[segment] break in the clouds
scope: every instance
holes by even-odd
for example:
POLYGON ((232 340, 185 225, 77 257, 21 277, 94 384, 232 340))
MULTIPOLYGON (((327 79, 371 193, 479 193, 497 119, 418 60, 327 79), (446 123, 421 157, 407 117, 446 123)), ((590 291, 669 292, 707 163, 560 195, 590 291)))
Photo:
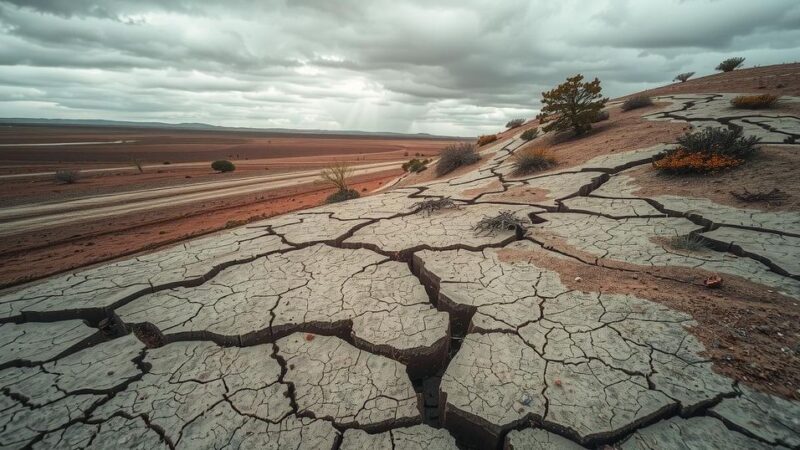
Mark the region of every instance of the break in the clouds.
POLYGON ((746 56, 746 65, 763 65, 800 60, 800 3, 796 0, 673 0, 538 1, 426 0, 291 0, 279 1, 229 0, 225 2, 177 0, 0 0, 0 116, 196 122, 233 126, 278 127, 471 135, 498 130, 510 118, 535 116, 541 92, 576 72, 602 79, 605 94, 613 97, 670 82, 676 73, 688 71, 709 75, 720 60, 730 56, 746 56))

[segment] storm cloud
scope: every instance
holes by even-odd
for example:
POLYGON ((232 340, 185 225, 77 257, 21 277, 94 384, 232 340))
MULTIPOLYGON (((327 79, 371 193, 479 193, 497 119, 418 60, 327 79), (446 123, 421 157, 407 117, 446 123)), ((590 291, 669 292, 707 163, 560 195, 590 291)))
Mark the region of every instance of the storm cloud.
POLYGON ((612 97, 667 83, 679 72, 693 71, 708 75, 722 58, 744 56, 748 67, 800 60, 800 4, 795 0, 746 1, 728 0, 483 1, 479 0, 340 1, 314 0, 275 1, 35 0, 0 0, 0 116, 196 122, 235 126, 437 133, 463 136, 495 131, 513 117, 533 117, 539 106, 540 93, 576 72, 602 79, 605 94, 612 97))

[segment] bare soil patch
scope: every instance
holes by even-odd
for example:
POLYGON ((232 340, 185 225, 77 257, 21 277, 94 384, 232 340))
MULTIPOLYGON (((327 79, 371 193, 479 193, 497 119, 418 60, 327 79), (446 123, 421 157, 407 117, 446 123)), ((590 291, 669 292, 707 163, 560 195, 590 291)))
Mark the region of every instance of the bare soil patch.
MULTIPOLYGON (((544 250, 528 251, 500 250, 501 259, 507 261, 530 261, 540 267, 559 272, 562 282, 571 289, 633 295, 663 304, 691 315, 698 324, 690 329, 706 347, 706 354, 713 363, 714 370, 759 390, 790 398, 800 399, 800 336, 796 325, 800 319, 800 307, 798 301, 783 296, 766 287, 726 274, 721 288, 712 290, 705 287, 702 281, 712 273, 701 270, 675 267, 649 268, 605 261, 600 265, 588 264, 544 250)), ((546 244, 575 255, 574 250, 555 240, 549 240, 546 244)), ((592 255, 581 255, 587 262, 596 260, 592 255)))

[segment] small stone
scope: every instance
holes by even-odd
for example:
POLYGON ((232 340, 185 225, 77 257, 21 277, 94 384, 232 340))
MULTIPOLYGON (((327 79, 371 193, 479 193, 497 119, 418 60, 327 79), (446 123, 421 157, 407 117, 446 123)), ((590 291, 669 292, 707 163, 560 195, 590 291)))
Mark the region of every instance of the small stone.
POLYGON ((533 399, 531 396, 526 393, 521 397, 520 402, 520 403, 526 406, 528 406, 532 403, 533 399))
POLYGON ((577 278, 576 276, 574 280, 577 282, 583 281, 582 280, 582 278, 578 276, 577 278))

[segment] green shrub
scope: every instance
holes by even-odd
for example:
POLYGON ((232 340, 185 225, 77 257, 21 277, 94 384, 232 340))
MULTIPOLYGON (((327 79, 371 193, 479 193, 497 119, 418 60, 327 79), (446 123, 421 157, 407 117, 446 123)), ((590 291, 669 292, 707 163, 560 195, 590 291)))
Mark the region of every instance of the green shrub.
POLYGON ((627 111, 635 109, 653 105, 652 99, 648 96, 644 95, 635 95, 625 100, 621 106, 622 111, 627 111))
POLYGON ((417 173, 421 172, 427 169, 427 165, 430 161, 427 159, 421 160, 414 158, 407 162, 402 165, 402 169, 406 172, 417 173))
POLYGON ((516 118, 518 119, 513 119, 508 122, 507 121, 506 128, 511 129, 519 127, 525 123, 525 119, 523 118, 516 118))
POLYGON ((57 181, 62 183, 71 184, 76 183, 80 177, 80 170, 65 169, 56 171, 54 176, 57 181))
POLYGON ((349 189, 341 190, 335 192, 326 198, 326 203, 336 203, 348 200, 359 198, 360 194, 356 190, 347 188, 349 189))
POLYGON ((600 82, 596 77, 592 82, 583 82, 583 76, 579 74, 567 79, 567 81, 550 91, 542 93, 542 105, 541 112, 537 117, 541 124, 548 124, 542 127, 545 132, 553 131, 560 132, 572 130, 575 135, 583 135, 591 129, 591 124, 598 113, 605 105, 608 99, 602 97, 600 82))
POLYGON ((695 72, 685 72, 687 73, 682 73, 677 75, 672 81, 676 81, 685 82, 695 74, 695 72))
POLYGON ((699 132, 688 133, 678 138, 677 141, 681 148, 690 153, 699 152, 723 155, 739 158, 747 158, 753 155, 758 149, 757 145, 761 139, 753 136, 747 137, 743 137, 741 128, 738 128, 733 130, 725 128, 706 128, 699 132))
POLYGON ((547 149, 526 149, 514 153, 512 157, 512 161, 515 168, 514 175, 524 175, 541 171, 552 167, 557 164, 557 160, 547 149))
POLYGON ((223 173, 226 172, 231 172, 235 170, 235 165, 231 162, 227 160, 218 160, 213 162, 212 162, 211 166, 212 170, 223 173))
POLYGON ((525 141, 529 141, 532 140, 537 137, 538 133, 538 128, 534 127, 535 128, 530 128, 526 130, 522 133, 520 137, 525 141))
POLYGON ((475 145, 470 143, 461 143, 457 144, 452 144, 446 147, 442 151, 438 162, 436 166, 436 174, 440 176, 451 172, 459 167, 475 163, 480 159, 480 155, 477 153, 475 145))
POLYGON ((723 61, 717 66, 715 70, 726 72, 732 71, 742 65, 745 59, 746 58, 740 57, 733 57, 723 61))

